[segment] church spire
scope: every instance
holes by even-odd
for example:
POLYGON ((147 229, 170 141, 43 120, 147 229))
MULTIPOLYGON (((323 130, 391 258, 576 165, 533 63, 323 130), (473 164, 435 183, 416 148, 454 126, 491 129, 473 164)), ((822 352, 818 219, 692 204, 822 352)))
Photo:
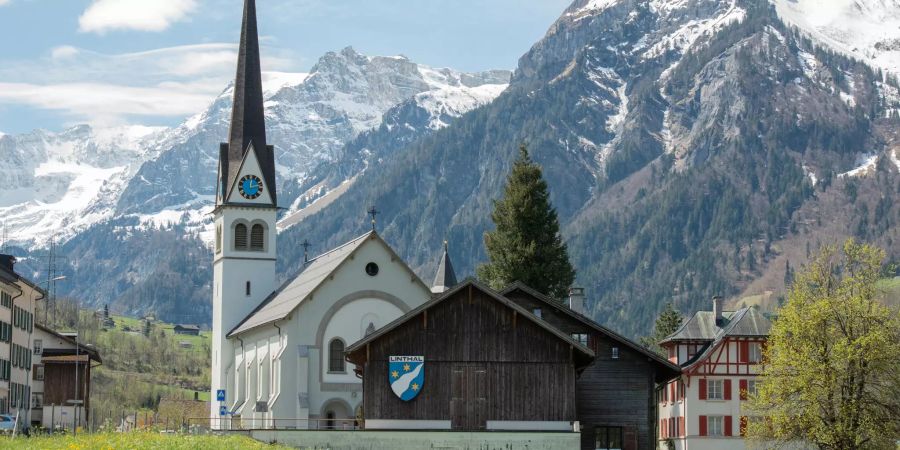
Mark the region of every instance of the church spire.
POLYGON ((260 57, 255 0, 245 0, 236 75, 234 85, 233 108, 227 150, 227 165, 227 169, 221 176, 228 176, 222 180, 226 196, 228 190, 233 189, 234 183, 245 155, 251 145, 255 151, 265 185, 275 203, 275 181, 274 148, 267 145, 265 123, 264 100, 261 73, 260 57))
POLYGON ((444 246, 443 253, 440 259, 439 263, 432 286, 432 293, 439 294, 445 292, 457 284, 456 276, 451 263, 448 251, 448 242, 444 240, 444 246))

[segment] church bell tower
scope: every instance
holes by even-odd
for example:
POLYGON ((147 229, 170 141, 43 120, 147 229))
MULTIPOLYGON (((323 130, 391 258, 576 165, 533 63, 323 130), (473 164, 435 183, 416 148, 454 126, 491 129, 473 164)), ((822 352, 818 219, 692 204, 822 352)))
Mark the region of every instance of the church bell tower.
MULTIPOLYGON (((245 0, 237 69, 234 85, 233 108, 228 142, 220 145, 217 185, 216 206, 213 213, 215 226, 212 337, 212 389, 211 417, 219 418, 219 406, 224 405, 229 411, 234 405, 234 369, 235 353, 234 344, 225 336, 234 328, 275 289, 276 239, 276 221, 277 203, 275 177, 274 146, 267 145, 255 0, 245 0), (217 390, 225 390, 226 396, 224 404, 216 400, 217 390)), ((221 424, 214 420, 212 428, 219 428, 221 424)))

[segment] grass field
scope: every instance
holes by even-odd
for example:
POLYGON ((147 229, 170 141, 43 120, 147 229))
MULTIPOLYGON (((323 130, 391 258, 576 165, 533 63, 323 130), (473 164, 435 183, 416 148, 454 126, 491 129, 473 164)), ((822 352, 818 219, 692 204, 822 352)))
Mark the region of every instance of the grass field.
MULTIPOLYGON (((210 342, 211 331, 201 331, 199 336, 181 335, 175 335, 174 330, 175 324, 158 321, 153 321, 154 328, 163 330, 168 335, 175 336, 178 342, 190 342, 195 350, 203 351, 203 344, 210 342)), ((110 316, 115 322, 115 328, 124 332, 126 327, 132 332, 140 333, 143 328, 143 320, 138 318, 115 315, 110 316)))
POLYGON ((246 437, 232 435, 228 436, 201 436, 164 434, 149 432, 133 432, 129 433, 103 433, 87 435, 22 438, 13 439, 5 437, 0 437, 0 449, 35 450, 90 450, 94 449, 103 450, 114 449, 112 450, 175 449, 191 450, 198 449, 286 449, 286 447, 265 444, 246 437))

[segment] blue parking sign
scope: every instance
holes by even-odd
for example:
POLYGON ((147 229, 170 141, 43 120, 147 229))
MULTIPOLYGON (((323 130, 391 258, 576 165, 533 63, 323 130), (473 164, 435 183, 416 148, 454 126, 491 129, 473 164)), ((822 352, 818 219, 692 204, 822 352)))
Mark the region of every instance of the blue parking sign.
POLYGON ((225 390, 223 389, 217 390, 216 397, 217 401, 222 402, 223 402, 226 400, 225 395, 225 390))
POLYGON ((219 407, 219 415, 221 416, 225 416, 227 413, 227 407, 223 405, 219 407))

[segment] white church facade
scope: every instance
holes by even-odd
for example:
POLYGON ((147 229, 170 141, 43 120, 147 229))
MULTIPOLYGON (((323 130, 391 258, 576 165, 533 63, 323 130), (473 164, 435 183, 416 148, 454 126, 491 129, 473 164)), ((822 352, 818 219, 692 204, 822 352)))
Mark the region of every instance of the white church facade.
MULTIPOLYGON (((216 233, 214 254, 211 418, 213 428, 293 428, 352 427, 362 400, 362 385, 351 364, 345 360, 344 348, 431 299, 432 291, 374 230, 306 262, 300 272, 280 286, 276 285, 276 229, 277 207, 274 148, 266 143, 255 0, 245 0, 245 5, 229 142, 221 146, 214 217, 216 233)), ((456 282, 445 250, 436 281, 441 292, 456 282)))

